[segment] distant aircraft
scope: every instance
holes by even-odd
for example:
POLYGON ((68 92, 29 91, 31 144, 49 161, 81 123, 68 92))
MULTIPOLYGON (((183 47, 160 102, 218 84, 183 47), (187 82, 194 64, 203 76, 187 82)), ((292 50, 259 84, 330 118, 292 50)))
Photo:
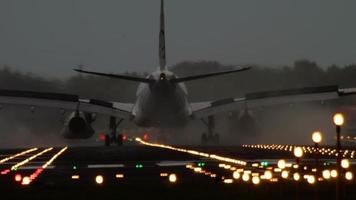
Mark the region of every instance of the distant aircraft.
POLYGON ((183 127, 190 120, 202 120, 207 125, 208 129, 207 134, 202 134, 202 143, 218 143, 219 139, 219 135, 214 132, 214 120, 213 116, 219 113, 235 110, 244 110, 260 106, 294 103, 309 101, 325 100, 338 98, 340 96, 355 94, 356 89, 352 88, 340 89, 336 86, 317 87, 265 92, 249 94, 241 98, 235 98, 212 101, 190 103, 188 100, 188 93, 184 83, 189 81, 245 71, 251 68, 247 67, 241 67, 233 70, 183 77, 178 77, 167 68, 166 61, 165 30, 164 0, 161 0, 160 17, 159 48, 159 69, 145 78, 88 71, 80 69, 75 69, 77 72, 117 79, 139 82, 136 101, 131 104, 115 102, 109 102, 93 99, 85 99, 81 98, 77 95, 52 93, 47 93, 28 91, 0 90, 0 104, 30 105, 31 109, 37 106, 56 108, 63 110, 72 110, 73 112, 66 124, 64 131, 64 136, 68 138, 89 138, 95 133, 91 126, 96 114, 101 114, 110 116, 110 127, 112 134, 105 135, 105 144, 109 145, 114 142, 121 144, 122 142, 121 136, 116 134, 116 129, 123 120, 129 120, 141 127, 156 127, 164 130, 170 128, 183 127))

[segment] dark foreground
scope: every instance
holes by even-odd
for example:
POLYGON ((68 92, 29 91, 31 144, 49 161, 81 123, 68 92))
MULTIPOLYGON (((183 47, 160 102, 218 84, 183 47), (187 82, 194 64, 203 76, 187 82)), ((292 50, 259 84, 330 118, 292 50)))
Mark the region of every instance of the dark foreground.
MULTIPOLYGON (((335 199, 335 181, 325 181, 312 185, 304 181, 296 182, 291 180, 279 178, 279 182, 262 181, 257 185, 252 184, 251 181, 245 182, 240 179, 235 181, 231 184, 224 183, 224 179, 232 178, 232 170, 225 169, 217 166, 223 163, 194 155, 155 147, 150 147, 139 145, 130 145, 122 147, 91 147, 69 148, 60 155, 28 185, 24 185, 14 180, 16 175, 27 176, 32 175, 63 148, 56 148, 34 158, 17 169, 0 175, 0 183, 1 199, 121 199, 241 199, 335 199), (175 174, 178 180, 172 184, 167 177, 171 174, 175 174), (103 176, 103 184, 98 184, 95 180, 98 175, 103 176), (204 172, 194 172, 194 169, 187 168, 187 164, 200 169, 204 172)), ((185 147, 187 148, 245 160, 251 162, 268 161, 271 166, 276 159, 283 158, 287 159, 292 157, 287 153, 280 153, 257 150, 250 150, 239 147, 185 147)), ((13 166, 35 155, 46 148, 40 148, 36 151, 8 160, 0 165, 0 171, 4 172, 13 166)), ((354 181, 345 181, 343 185, 343 191, 345 199, 356 199, 356 185, 354 181)), ((0 160, 15 155, 25 149, 0 150, 0 160)))

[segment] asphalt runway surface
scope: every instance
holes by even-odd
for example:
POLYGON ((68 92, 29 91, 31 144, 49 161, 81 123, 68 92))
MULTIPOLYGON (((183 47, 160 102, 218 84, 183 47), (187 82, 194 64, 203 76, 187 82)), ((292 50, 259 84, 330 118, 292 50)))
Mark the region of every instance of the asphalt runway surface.
MULTIPOLYGON (((44 147, 20 149, 6 149, 0 150, 0 183, 1 199, 63 199, 67 198, 74 199, 117 199, 121 198, 140 199, 224 199, 292 199, 320 199, 324 198, 331 199, 335 196, 335 186, 334 181, 326 181, 318 182, 318 189, 315 193, 315 186, 305 181, 296 182, 280 178, 280 172, 275 172, 276 164, 278 160, 283 158, 292 163, 294 159, 290 152, 284 151, 278 151, 264 150, 239 146, 185 146, 181 147, 159 146, 142 145, 134 141, 121 147, 44 147), (273 174, 274 180, 262 180, 257 184, 253 184, 252 179, 255 173, 263 174, 268 168, 273 174), (233 172, 243 169, 249 172, 249 181, 242 181, 242 171, 238 180, 233 178, 233 172), (260 167, 252 167, 252 164, 258 164, 260 167)), ((343 186, 346 199, 356 199, 355 181, 345 181, 343 186)), ((303 162, 305 166, 312 165, 313 161, 313 156, 306 156, 303 162)), ((321 163, 332 163, 332 158, 324 157, 321 163)))

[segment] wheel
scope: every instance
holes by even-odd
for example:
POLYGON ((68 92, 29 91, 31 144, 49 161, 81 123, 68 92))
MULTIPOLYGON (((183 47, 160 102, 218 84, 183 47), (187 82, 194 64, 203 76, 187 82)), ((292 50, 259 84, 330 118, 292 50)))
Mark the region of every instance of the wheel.
POLYGON ((110 146, 111 140, 109 135, 107 133, 105 136, 105 146, 110 146))
POLYGON ((123 144, 123 135, 122 134, 118 134, 117 137, 116 141, 118 146, 122 146, 123 144))
POLYGON ((203 133, 201 137, 201 143, 202 145, 206 145, 208 141, 208 138, 206 133, 203 133))

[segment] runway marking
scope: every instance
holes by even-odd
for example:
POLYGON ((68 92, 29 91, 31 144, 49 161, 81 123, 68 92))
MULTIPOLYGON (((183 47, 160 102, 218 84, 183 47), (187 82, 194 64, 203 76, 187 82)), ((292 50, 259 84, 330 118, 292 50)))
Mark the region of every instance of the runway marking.
POLYGON ((26 150, 22 152, 16 154, 12 156, 7 157, 1 160, 0 159, 0 164, 2 164, 17 157, 21 156, 26 154, 37 150, 39 148, 31 148, 33 149, 26 150))
POLYGON ((185 165, 193 163, 198 162, 200 161, 198 161, 160 161, 162 162, 157 162, 156 165, 159 166, 163 167, 178 166, 187 166, 185 165))
MULTIPOLYGON (((42 166, 37 166, 39 165, 35 166, 22 166, 17 169, 20 170, 25 170, 36 169, 42 166)), ((53 166, 48 166, 47 169, 53 169, 56 167, 52 165, 53 166)))
MULTIPOLYGON (((39 168, 37 168, 37 170, 30 175, 29 179, 30 180, 25 182, 23 179, 22 184, 24 185, 28 185, 32 182, 47 168, 49 168, 49 167, 63 152, 67 150, 67 147, 62 148, 58 153, 57 153, 53 156, 52 156, 50 160, 49 160, 39 168)), ((53 149, 52 147, 51 150, 53 149)))
POLYGON ((97 169, 98 168, 122 168, 125 166, 122 164, 91 164, 93 165, 88 165, 87 168, 97 169))
POLYGON ((211 159, 221 161, 235 164, 240 165, 246 166, 247 164, 245 161, 232 158, 230 158, 213 154, 209 154, 204 152, 200 152, 198 151, 180 148, 174 148, 176 147, 160 144, 150 143, 142 140, 139 138, 134 139, 141 144, 148 146, 161 148, 186 153, 211 159))

